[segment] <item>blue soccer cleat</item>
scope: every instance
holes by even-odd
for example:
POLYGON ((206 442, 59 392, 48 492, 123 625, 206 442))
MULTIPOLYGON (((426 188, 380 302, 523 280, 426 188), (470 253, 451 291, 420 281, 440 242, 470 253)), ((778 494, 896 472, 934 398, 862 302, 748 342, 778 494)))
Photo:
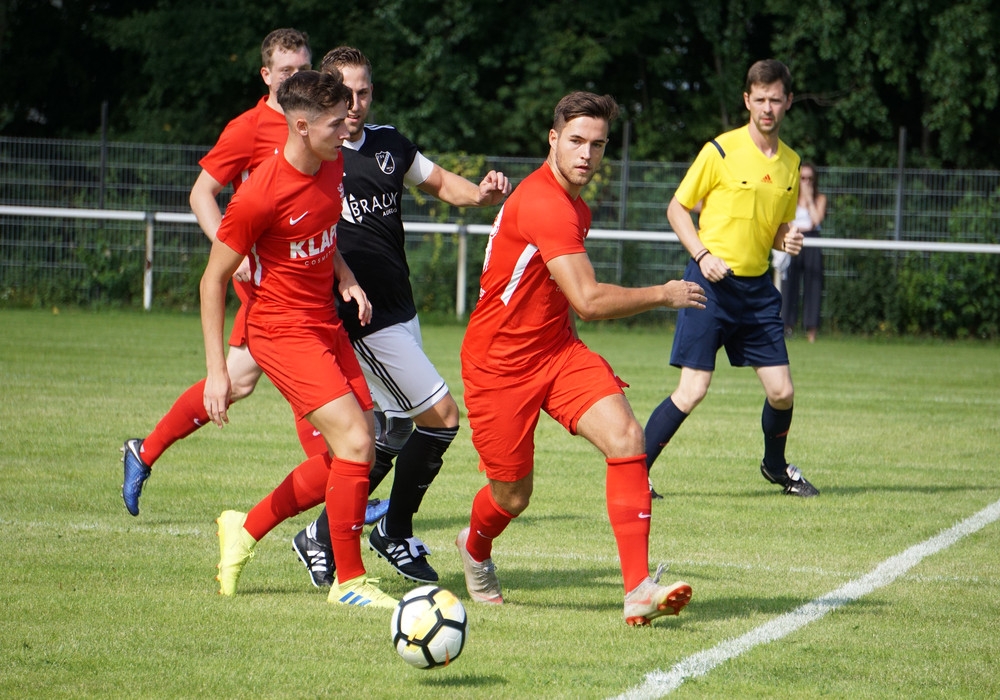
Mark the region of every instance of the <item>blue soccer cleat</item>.
POLYGON ((389 506, 389 499, 383 499, 373 498, 368 501, 365 513, 365 524, 371 525, 377 522, 387 513, 389 506))
POLYGON ((151 468, 144 463, 140 455, 143 439, 136 438, 126 439, 122 449, 123 455, 122 460, 124 467, 124 478, 122 488, 122 495, 125 506, 132 516, 137 516, 139 512, 139 499, 145 482, 151 474, 151 468))

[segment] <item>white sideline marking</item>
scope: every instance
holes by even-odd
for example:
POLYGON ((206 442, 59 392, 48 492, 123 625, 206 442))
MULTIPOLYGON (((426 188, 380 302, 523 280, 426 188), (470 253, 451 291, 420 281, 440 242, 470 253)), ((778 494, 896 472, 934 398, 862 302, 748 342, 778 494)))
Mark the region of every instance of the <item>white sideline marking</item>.
MULTIPOLYGON (((126 525, 114 526, 98 521, 92 522, 75 522, 58 525, 64 530, 75 532, 91 532, 120 534, 135 533, 141 533, 154 535, 187 536, 203 537, 215 534, 216 528, 207 529, 203 527, 183 527, 136 524, 136 521, 126 521, 126 525)), ((45 528, 51 528, 53 523, 46 521, 20 521, 0 519, 0 526, 9 526, 22 527, 26 529, 45 528)))
POLYGON ((843 606, 893 582, 925 558, 947 548, 961 539, 1000 519, 1000 500, 953 527, 886 560, 869 573, 831 592, 756 628, 739 637, 721 642, 713 648, 692 655, 681 661, 668 671, 659 670, 648 673, 644 683, 628 690, 617 698, 621 700, 632 700, 660 698, 679 688, 685 680, 705 675, 717 666, 740 655, 758 645, 778 640, 819 619, 829 612, 843 606))

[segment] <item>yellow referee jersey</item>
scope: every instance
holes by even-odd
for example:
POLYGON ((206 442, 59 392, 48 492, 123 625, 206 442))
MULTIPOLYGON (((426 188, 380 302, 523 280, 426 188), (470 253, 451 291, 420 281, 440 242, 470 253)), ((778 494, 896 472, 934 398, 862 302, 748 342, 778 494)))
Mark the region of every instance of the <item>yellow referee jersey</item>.
POLYGON ((751 139, 748 125, 725 133, 706 143, 684 177, 675 194, 678 202, 692 210, 699 201, 703 201, 698 223, 701 242, 714 255, 724 260, 737 276, 760 276, 768 270, 770 250, 779 225, 794 220, 799 186, 799 156, 781 140, 774 157, 766 157, 751 139))

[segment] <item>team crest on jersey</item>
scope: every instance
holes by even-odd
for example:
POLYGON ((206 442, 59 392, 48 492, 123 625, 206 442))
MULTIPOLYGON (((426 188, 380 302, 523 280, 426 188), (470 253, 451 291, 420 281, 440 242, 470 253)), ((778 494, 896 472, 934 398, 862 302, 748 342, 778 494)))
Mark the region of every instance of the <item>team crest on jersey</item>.
POLYGON ((342 219, 352 223, 361 223, 362 216, 355 216, 354 212, 357 208, 356 204, 357 200, 353 194, 343 198, 342 199, 342 219))
POLYGON ((376 161, 383 173, 388 174, 392 174, 395 169, 395 163, 391 152, 387 151, 380 151, 375 154, 376 161))

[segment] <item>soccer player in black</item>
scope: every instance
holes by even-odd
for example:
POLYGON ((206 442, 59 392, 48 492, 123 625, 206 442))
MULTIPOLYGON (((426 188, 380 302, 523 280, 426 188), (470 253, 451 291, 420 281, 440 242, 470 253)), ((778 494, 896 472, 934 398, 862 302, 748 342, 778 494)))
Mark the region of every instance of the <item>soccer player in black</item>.
MULTIPOLYGON (((365 124, 373 93, 371 64, 361 51, 350 47, 338 47, 326 53, 320 70, 340 72, 355 98, 347 119, 351 139, 344 143, 344 212, 338 227, 338 246, 372 304, 373 314, 370 324, 344 323, 376 403, 376 460, 370 476, 370 491, 375 489, 396 461, 387 514, 376 523, 369 538, 370 547, 404 577, 419 583, 435 583, 439 577, 427 561, 428 547, 413 534, 413 518, 427 489, 441 468, 444 454, 458 432, 459 409, 446 384, 423 351, 405 251, 401 203, 404 189, 413 186, 454 206, 497 206, 512 189, 506 176, 491 170, 478 185, 433 163, 419 152, 416 146, 393 127, 365 124)), ((334 568, 325 511, 293 540, 295 550, 309 570, 315 586, 331 584, 334 568)), ((346 308, 340 318, 357 318, 346 308)))

